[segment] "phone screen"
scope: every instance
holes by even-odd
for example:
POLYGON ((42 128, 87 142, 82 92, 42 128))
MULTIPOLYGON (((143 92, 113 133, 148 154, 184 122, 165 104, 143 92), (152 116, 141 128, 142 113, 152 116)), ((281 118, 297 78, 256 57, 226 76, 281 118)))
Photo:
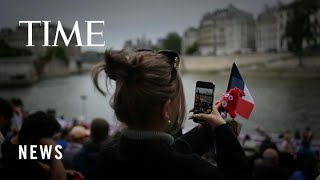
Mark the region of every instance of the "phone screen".
MULTIPOLYGON (((204 82, 198 81, 196 86, 195 93, 194 112, 194 114, 202 113, 206 113, 207 114, 211 113, 213 105, 213 101, 214 89, 215 85, 213 83, 209 82, 204 82)), ((200 121, 196 119, 195 122, 199 122, 200 121)))

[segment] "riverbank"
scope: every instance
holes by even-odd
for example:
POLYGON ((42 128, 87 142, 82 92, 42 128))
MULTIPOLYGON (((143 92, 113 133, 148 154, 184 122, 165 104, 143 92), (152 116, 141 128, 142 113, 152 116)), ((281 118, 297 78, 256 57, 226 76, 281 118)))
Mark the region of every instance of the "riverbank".
MULTIPOLYGON (((320 56, 309 56, 303 58, 303 67, 299 67, 299 62, 296 57, 289 53, 253 53, 251 54, 232 55, 224 56, 182 56, 181 59, 180 69, 182 73, 186 74, 190 73, 201 74, 213 73, 220 74, 227 76, 229 75, 233 62, 235 62, 244 76, 259 77, 277 77, 284 78, 288 77, 307 78, 320 78, 320 56)), ((22 59, 17 62, 10 59, 10 65, 3 65, 6 61, 1 61, 3 66, 0 69, 0 87, 2 88, 9 87, 7 88, 30 86, 45 80, 70 76, 76 76, 79 74, 87 74, 95 63, 84 63, 80 71, 70 71, 68 74, 66 70, 61 73, 57 73, 60 66, 56 65, 49 66, 45 69, 50 69, 51 75, 48 75, 36 78, 32 60, 22 59)))
POLYGON ((312 56, 304 57, 302 61, 304 66, 300 67, 299 64, 299 60, 294 55, 287 53, 257 53, 253 54, 241 55, 217 56, 210 56, 204 57, 188 56, 182 57, 183 61, 181 71, 184 73, 192 72, 193 73, 214 73, 229 74, 234 61, 241 70, 242 74, 249 76, 276 77, 297 77, 316 78, 320 78, 320 56, 312 56))

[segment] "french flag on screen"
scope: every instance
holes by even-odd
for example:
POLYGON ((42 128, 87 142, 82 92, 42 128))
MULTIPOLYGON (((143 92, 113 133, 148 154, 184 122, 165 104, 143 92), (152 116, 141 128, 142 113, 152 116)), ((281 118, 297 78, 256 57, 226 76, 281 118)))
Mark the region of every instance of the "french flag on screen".
POLYGON ((239 99, 238 104, 236 109, 236 113, 240 116, 246 119, 249 119, 251 113, 254 107, 254 102, 252 97, 243 79, 242 78, 240 73, 235 63, 233 63, 227 90, 228 91, 232 88, 236 87, 243 91, 245 94, 246 95, 239 99))

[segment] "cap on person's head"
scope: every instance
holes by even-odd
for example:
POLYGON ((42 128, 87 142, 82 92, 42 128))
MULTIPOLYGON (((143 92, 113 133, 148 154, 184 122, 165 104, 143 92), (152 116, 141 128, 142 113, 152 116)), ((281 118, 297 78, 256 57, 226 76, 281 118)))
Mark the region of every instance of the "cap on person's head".
POLYGON ((83 126, 76 126, 72 128, 69 134, 72 137, 70 138, 76 139, 80 139, 88 137, 90 134, 89 130, 85 129, 83 126))
POLYGON ((105 119, 101 118, 94 118, 91 124, 90 130, 91 128, 91 139, 96 142, 100 142, 106 140, 109 132, 109 125, 107 121, 105 119))

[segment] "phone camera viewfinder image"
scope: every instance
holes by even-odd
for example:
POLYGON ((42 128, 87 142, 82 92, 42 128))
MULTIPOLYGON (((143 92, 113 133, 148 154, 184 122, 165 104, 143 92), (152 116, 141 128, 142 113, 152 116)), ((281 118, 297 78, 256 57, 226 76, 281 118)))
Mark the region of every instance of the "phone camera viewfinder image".
MULTIPOLYGON (((195 93, 194 112, 194 114, 203 113, 209 114, 212 110, 213 104, 214 86, 215 87, 213 83, 209 82, 204 82, 198 81, 196 86, 195 93)), ((196 119, 195 122, 199 122, 200 121, 196 119)))

